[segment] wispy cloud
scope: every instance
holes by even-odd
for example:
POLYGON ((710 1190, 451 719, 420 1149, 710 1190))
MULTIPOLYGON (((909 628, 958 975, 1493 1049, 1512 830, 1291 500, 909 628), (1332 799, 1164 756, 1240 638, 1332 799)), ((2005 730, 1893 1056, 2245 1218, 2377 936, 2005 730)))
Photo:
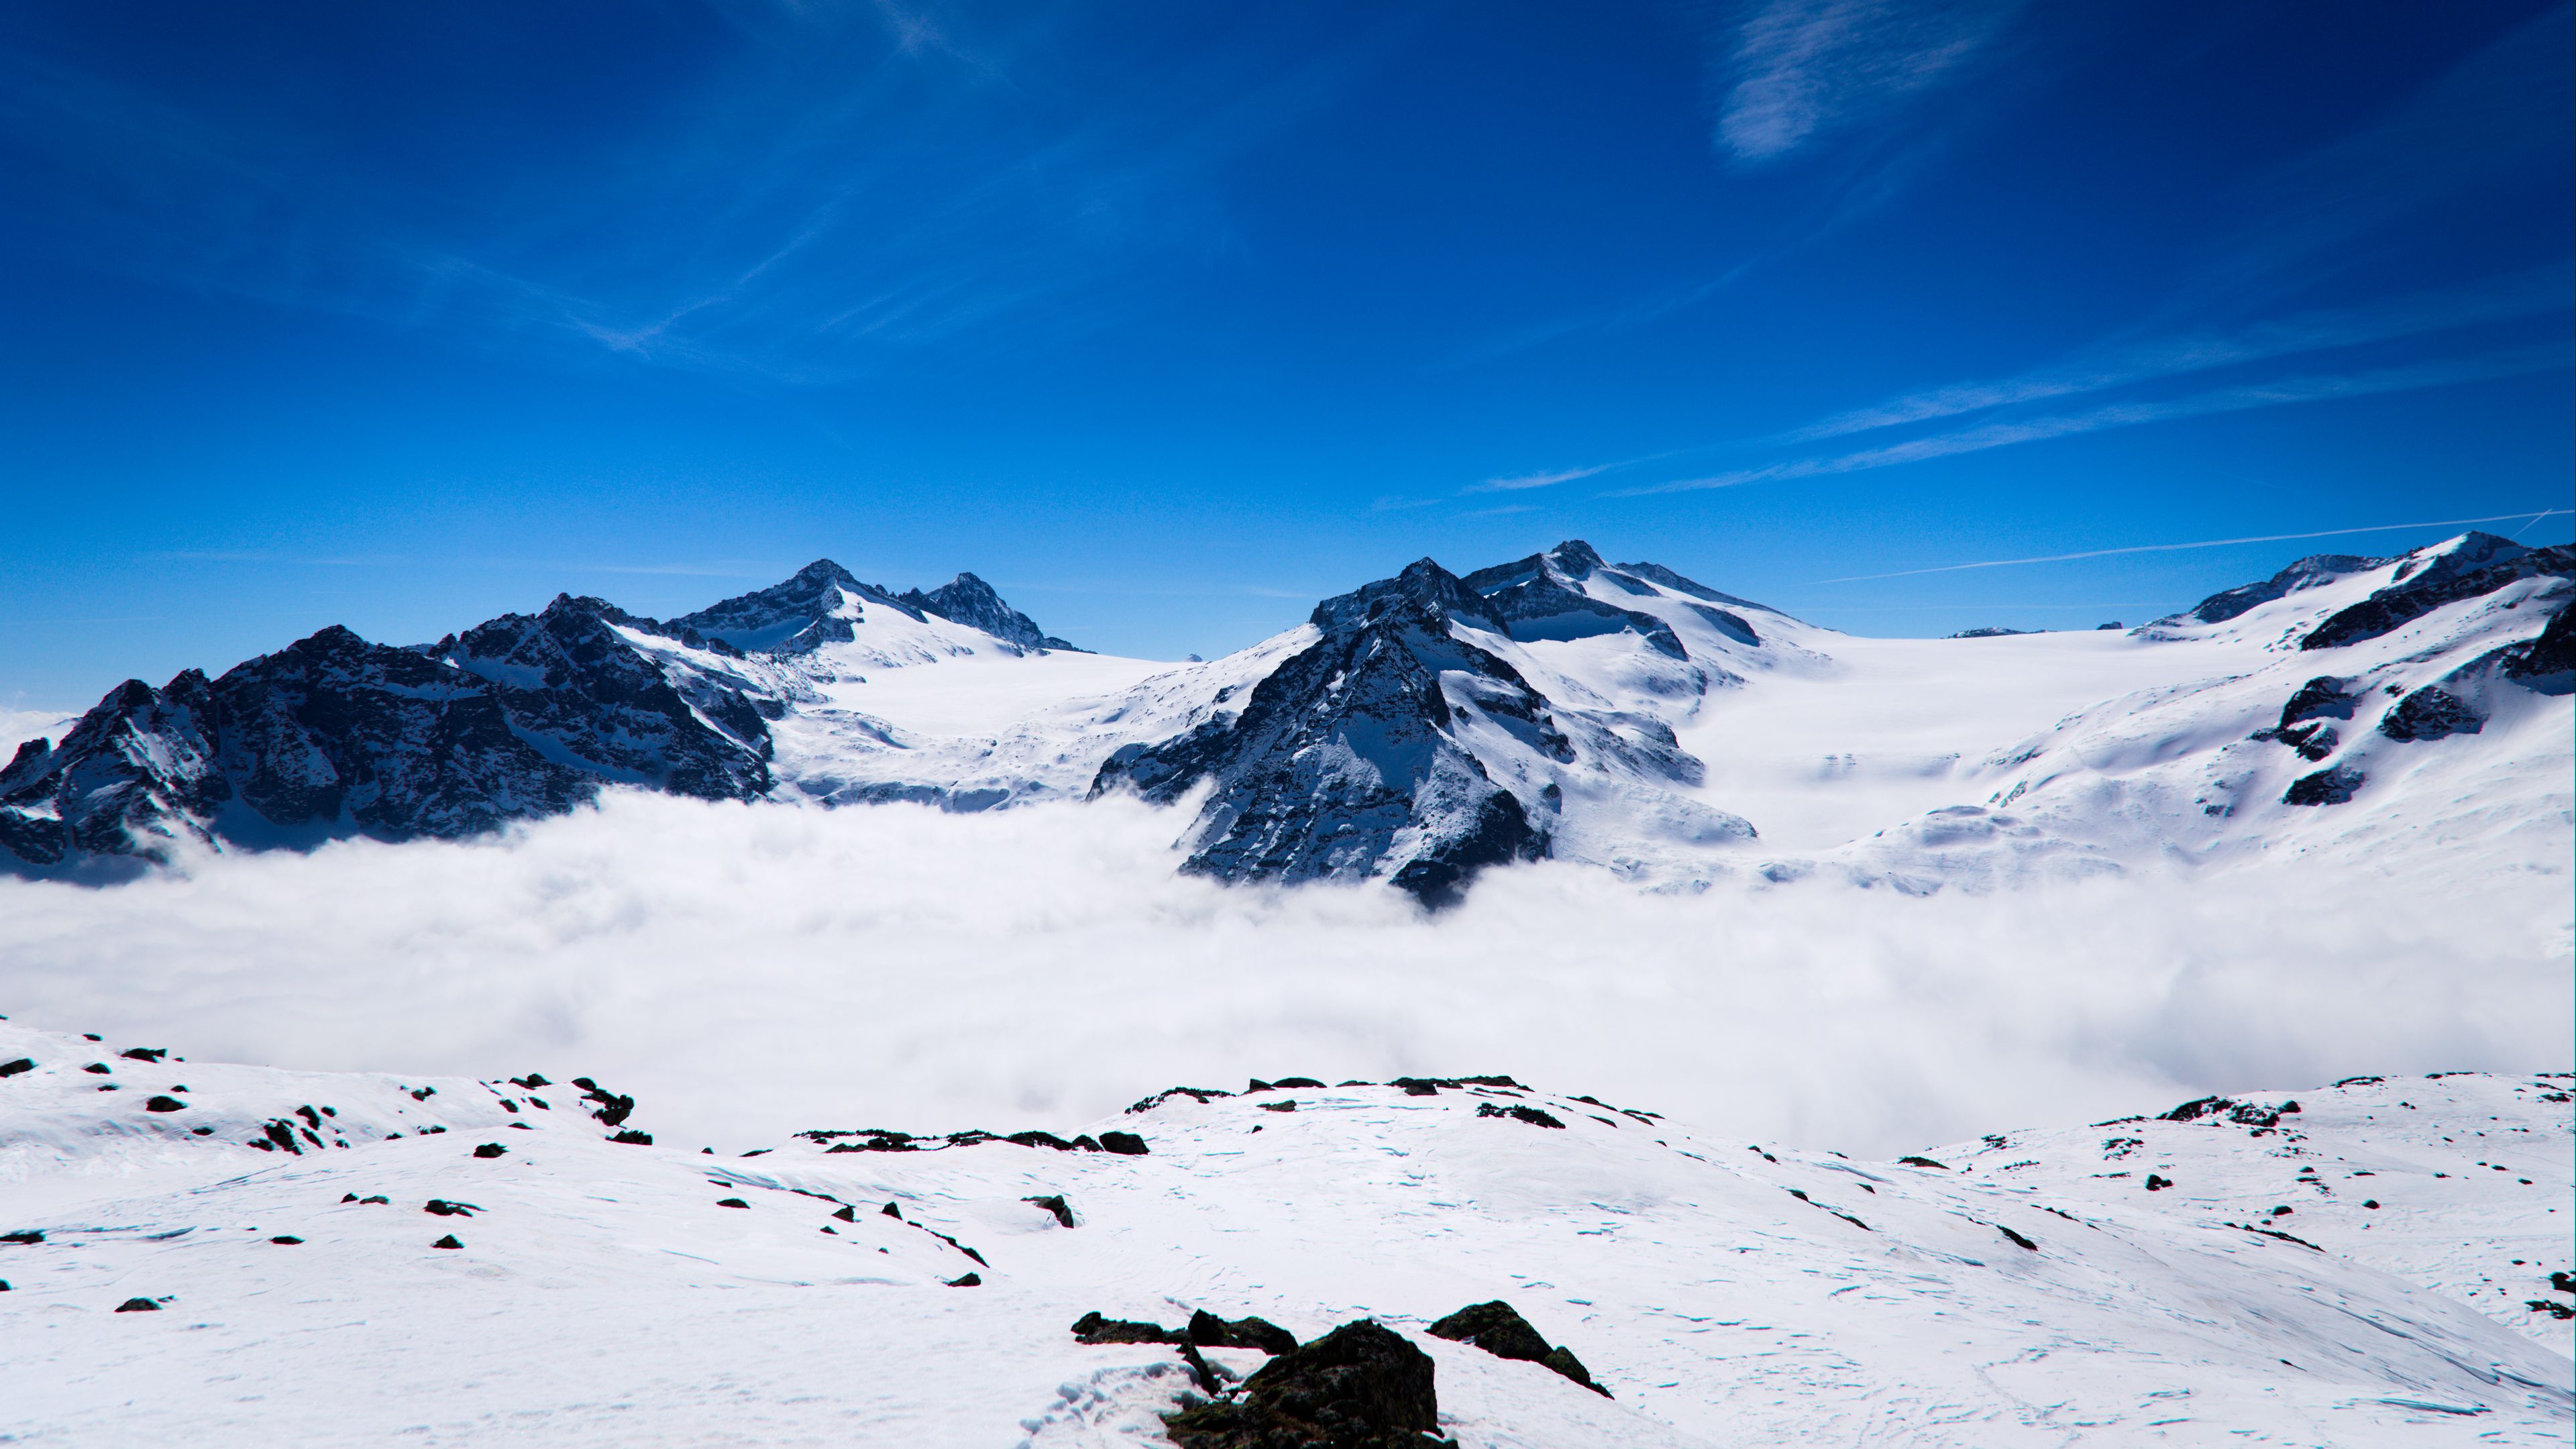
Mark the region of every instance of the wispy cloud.
POLYGON ((1971 59, 1989 48, 2020 7, 2019 0, 1944 5, 1907 3, 1903 0, 1768 0, 1736 24, 1712 27, 1712 91, 1718 93, 1715 142, 1739 163, 1763 163, 1781 158, 1827 132, 1879 115, 1940 82, 1958 77, 1971 59))
POLYGON ((1491 478, 1469 486, 1462 491, 1469 495, 1499 492, 1514 492, 1548 487, 1595 476, 1620 466, 1615 463, 1600 464, 1511 476, 1491 478))
POLYGON ((2518 522, 2526 528, 2546 518, 2568 513, 2568 509, 2546 508, 2537 512, 2362 526, 2302 532, 2116 547, 2043 556, 1972 562, 1810 581, 1815 585, 1863 582, 1954 572, 2089 560, 2117 556, 2195 550, 2243 545, 2306 540, 2371 533, 2468 526, 2499 522, 2518 522))
POLYGON ((2179 397, 2118 402, 2072 413, 1995 422, 1848 453, 1800 458, 1618 491, 1611 496, 1641 496, 1730 487, 1765 481, 1838 475, 2147 423, 2292 404, 2415 390, 2564 369, 2576 364, 2576 348, 2559 342, 2500 350, 2476 356, 2349 373, 2305 376, 2232 386, 2179 397))
POLYGON ((1870 406, 1836 414, 1778 436, 1777 442, 1807 442, 2003 407, 2140 385, 2176 376, 2285 357, 2355 347, 2566 310, 2576 305, 2576 287, 2565 267, 2548 267, 2491 279, 2471 286, 2416 294, 2361 308, 2313 312, 2227 332, 2177 336, 2102 352, 2092 358, 1996 380, 1964 382, 1895 397, 1870 406))

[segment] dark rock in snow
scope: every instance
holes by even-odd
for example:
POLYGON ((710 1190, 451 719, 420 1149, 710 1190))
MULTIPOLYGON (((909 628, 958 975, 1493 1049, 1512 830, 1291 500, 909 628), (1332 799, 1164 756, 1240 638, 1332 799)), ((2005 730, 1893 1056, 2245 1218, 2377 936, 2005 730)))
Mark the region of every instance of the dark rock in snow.
POLYGON ((2028 634, 2035 631, 2016 629, 2000 626, 1982 626, 1956 632, 1948 637, 1954 639, 1976 639, 2019 636, 2028 634))
POLYGON ((1113 1154, 1130 1155, 1146 1155, 1149 1150, 1145 1140, 1136 1134, 1113 1130, 1101 1133, 1098 1141, 1102 1150, 1113 1154))
POLYGON ((85 1065, 81 1070, 86 1073, 95 1074, 109 1074, 114 1070, 106 1064, 96 1062, 85 1065))
POLYGON ((485 1143, 476 1147, 471 1154, 478 1159, 493 1159, 505 1155, 508 1149, 501 1144, 493 1143, 485 1143))
POLYGON ((980 1286, 983 1281, 978 1273, 970 1271, 955 1280, 944 1280, 945 1286, 960 1287, 980 1286))
POLYGON ((156 1095, 149 1098, 145 1104, 146 1111, 156 1113, 166 1113, 185 1110, 188 1104, 173 1097, 165 1095, 156 1095))
POLYGON ((1998 1231, 2009 1241, 2026 1250, 2036 1251, 2038 1247, 2036 1242, 2008 1227, 1998 1225, 1998 1231))
POLYGON ((871 604, 914 619, 921 618, 921 610, 878 587, 864 584, 831 560, 817 560, 780 584, 729 599, 670 621, 672 628, 690 631, 743 652, 789 655, 808 653, 826 643, 849 642, 855 637, 850 620, 834 617, 845 604, 855 605, 861 619, 871 604))
POLYGON ((1023 1201, 1030 1203, 1049 1213, 1061 1226, 1069 1229, 1077 1226, 1077 1221, 1065 1197, 1059 1194, 1023 1197, 1023 1201))
POLYGON ((429 1199, 424 1206, 424 1211, 432 1215, 443 1216, 471 1216, 478 1210, 475 1205, 439 1199, 429 1199))
POLYGON ((1563 1129, 1565 1124, 1551 1114, 1536 1108, 1517 1104, 1506 1107, 1490 1102, 1478 1104, 1477 1116, 1482 1117, 1507 1117, 1541 1127, 1563 1129))
POLYGON ((2564 695, 2576 691, 2576 610, 2562 600, 2539 636, 2525 644, 2511 648, 2502 664, 2504 675, 2543 694, 2564 695))
POLYGON ((2365 557, 2327 554, 2303 558, 2282 569, 2268 580, 2235 588, 2207 597, 2184 617, 2203 623, 2217 623, 2236 617, 2260 605, 2316 585, 2382 565, 2386 560, 2365 557))
POLYGON ((451 1234, 442 1236, 431 1245, 434 1249, 440 1249, 453 1250, 460 1249, 465 1245, 455 1236, 451 1234))
POLYGON ((2383 636, 2444 605, 2484 595, 2520 579, 2546 575, 2564 578, 2576 573, 2576 549, 2560 546, 2533 550, 2496 536, 2472 531, 2451 548, 2416 563, 2396 581, 2326 619, 2299 641, 2303 650, 2331 648, 2383 636))
POLYGON ((83 859, 161 858, 182 838, 257 846, 308 845, 351 834, 389 840, 472 835, 518 819, 564 813, 614 782, 709 798, 750 798, 769 789, 767 727, 741 686, 699 679, 686 698, 659 664, 616 632, 621 625, 655 633, 660 628, 595 599, 558 598, 538 616, 508 615, 423 649, 375 645, 336 625, 212 680, 188 670, 159 690, 129 680, 83 717, 57 746, 22 751, 0 775, 0 846, 34 867, 70 866, 83 859))
MULTIPOLYGON (((1524 641, 1585 638, 1624 630, 1639 635, 1651 647, 1675 659, 1687 658, 1686 650, 1669 626, 1655 617, 1594 600, 1577 586, 1582 580, 1607 566, 1589 545, 1573 539, 1548 552, 1468 574, 1461 582, 1484 600, 1506 637, 1524 641)), ((1752 632, 1738 620, 1734 621, 1746 634, 1752 632)))
POLYGON ((750 1204, 741 1198, 729 1197, 717 1200, 716 1206, 735 1209, 749 1209, 750 1204))
POLYGON ((607 1140, 613 1143, 635 1145, 652 1145, 654 1140, 652 1134, 638 1130, 628 1129, 615 1132, 607 1140))
POLYGON ((1608 1391, 1595 1384, 1588 1371, 1569 1349, 1551 1345, 1505 1301, 1497 1300, 1466 1307, 1432 1324, 1428 1331, 1435 1336, 1468 1344, 1500 1357, 1539 1363, 1582 1385, 1608 1397, 1608 1391))
POLYGON ((1181 1331, 1164 1328, 1156 1324, 1131 1320, 1110 1319, 1096 1311, 1086 1313, 1072 1325, 1070 1331, 1080 1342, 1091 1345, 1128 1343, 1176 1344, 1187 1340, 1181 1331))
POLYGON ((2343 766, 2336 766, 2300 778, 2291 784, 2282 797, 2283 803, 2300 806, 2320 806, 2347 803, 2368 779, 2362 772, 2343 766))
POLYGON ((1485 600, 1426 558, 1395 577, 1319 604, 1309 619, 1322 636, 1253 687, 1242 710, 1158 745, 1128 745, 1111 755, 1094 780, 1092 796, 1127 787, 1158 803, 1172 803, 1207 778, 1216 782, 1192 833, 1185 870, 1226 880, 1355 880, 1379 875, 1428 903, 1446 902, 1482 866, 1542 857, 1547 842, 1526 808, 1457 737, 1463 725, 1451 692, 1471 702, 1479 717, 1549 760, 1570 761, 1574 751, 1540 696, 1509 663, 1453 635, 1452 621, 1508 636, 1509 628, 1485 600))
POLYGON ((46 1235, 40 1230, 14 1230, 6 1233, 0 1233, 0 1244, 30 1245, 43 1243, 46 1235))
POLYGON ((2433 741, 2455 735, 2480 733, 2485 720, 2461 699, 2437 686, 2429 685, 2412 691, 2384 714, 2377 725, 2380 733, 2392 739, 2409 742, 2433 741))
POLYGON ((1228 1321, 1204 1310, 1194 1312, 1185 1331, 1187 1342, 1203 1346, 1255 1349, 1276 1356, 1292 1352, 1298 1346, 1295 1336, 1284 1329, 1255 1315, 1228 1321))
POLYGON ((1065 641, 1045 634, 1030 618, 1007 605, 990 586, 972 573, 961 572, 949 583, 927 592, 912 589, 899 597, 905 603, 991 635, 1024 650, 1060 650, 1083 652, 1065 641))
POLYGON ((1166 1430, 1179 1449, 1433 1449, 1438 1426, 1434 1360, 1399 1335, 1370 1320, 1358 1320, 1271 1361, 1244 1383, 1242 1397, 1202 1404, 1165 1417, 1166 1430))
POLYGON ((37 1064, 33 1059, 23 1057, 0 1064, 0 1079, 33 1070, 37 1064))
POLYGON ((168 1049, 162 1049, 134 1047, 118 1053, 121 1058, 143 1061, 149 1063, 160 1063, 168 1054, 168 1049))
POLYGON ((160 1311, 162 1305, 151 1298, 141 1297, 131 1297, 123 1302, 113 1311, 117 1313, 160 1311))
POLYGON ((288 1235, 272 1237, 269 1241, 276 1245, 300 1245, 305 1241, 300 1237, 288 1235))
POLYGON ((1927 1157, 1916 1155, 1909 1155, 1897 1160, 1902 1164, 1948 1171, 1946 1165, 1927 1157))

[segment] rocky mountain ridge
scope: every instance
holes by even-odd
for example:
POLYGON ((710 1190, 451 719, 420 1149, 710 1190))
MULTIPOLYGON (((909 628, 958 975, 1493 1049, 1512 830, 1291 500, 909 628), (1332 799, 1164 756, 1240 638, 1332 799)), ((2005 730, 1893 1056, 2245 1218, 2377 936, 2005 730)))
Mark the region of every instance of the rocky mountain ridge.
MULTIPOLYGON (((1775 876, 1816 869, 1817 846, 1757 830, 1739 756, 1767 738, 1789 764, 1806 737, 1790 706, 1865 684, 1891 642, 1841 636, 1647 563, 1611 564, 1580 540, 1462 576, 1429 559, 1317 605, 1304 625, 1227 659, 1174 666, 1085 655, 1045 632, 971 573, 933 590, 888 591, 822 559, 780 583, 662 622, 570 595, 421 647, 380 646, 336 627, 222 674, 123 684, 55 741, 28 741, 0 774, 0 869, 92 879, 129 873, 186 846, 305 847, 336 838, 457 838, 577 808, 610 787, 714 800, 919 801, 958 811, 1129 791, 1160 805, 1194 802, 1178 841, 1182 870, 1230 881, 1385 881, 1429 903, 1450 900, 1483 868, 1549 858, 1587 861, 1651 883, 1687 883, 1737 857, 1775 876), (992 701, 983 721, 959 714, 966 699, 992 701)), ((1935 757, 1916 773, 1958 782, 1941 808, 1826 853, 1862 875, 1925 886, 1988 878, 2028 860, 2111 861, 2123 851, 2297 828, 2319 808, 2372 799, 2389 770, 2504 748, 2547 767, 2523 721, 2576 683, 2568 629, 2571 552, 2473 533, 2393 560, 2321 555, 2124 635, 2000 637, 1904 644, 1983 660, 2136 659, 2144 694, 2067 697, 2078 709, 2020 746, 1935 757), (2115 765, 2143 720, 2164 731, 2138 767, 2115 765)), ((1944 701, 1920 691, 1893 708, 1917 712, 1944 701)))

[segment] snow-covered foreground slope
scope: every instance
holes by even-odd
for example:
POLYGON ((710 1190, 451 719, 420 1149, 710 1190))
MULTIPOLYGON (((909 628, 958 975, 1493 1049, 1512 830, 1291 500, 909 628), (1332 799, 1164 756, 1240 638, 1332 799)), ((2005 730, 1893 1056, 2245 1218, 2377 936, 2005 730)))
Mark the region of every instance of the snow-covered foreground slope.
MULTIPOLYGON (((0 1216, 0 1431, 25 1444, 1150 1444, 1193 1382, 1168 1346, 1078 1343, 1068 1328, 1084 1312, 1177 1325, 1194 1310, 1269 1318, 1304 1339, 1361 1316, 1399 1330, 1435 1358, 1442 1430, 1468 1449, 1785 1444, 2556 1444, 2574 1429, 2565 1321, 2508 1299, 2566 1302, 2567 1078, 2441 1077, 2309 1091, 2277 1127, 2199 1120, 2006 1135, 1915 1163, 1855 1161, 1501 1081, 1166 1095, 1079 1131, 1053 1141, 914 1139, 846 1120, 737 1158, 609 1140, 615 1094, 555 1083, 306 1074, 114 1055, 125 1046, 0 1024, 0 1060, 35 1063, 0 1080, 0 1216), (1424 1331, 1457 1307, 1501 1297, 1578 1356, 1611 1396, 1424 1331), (2138 1140, 2108 1165, 2093 1159, 2103 1137, 2138 1140), (2151 1162, 2176 1186, 2145 1190, 2151 1162)), ((1258 1351, 1209 1349, 1221 1379, 1259 1367, 1258 1351)))

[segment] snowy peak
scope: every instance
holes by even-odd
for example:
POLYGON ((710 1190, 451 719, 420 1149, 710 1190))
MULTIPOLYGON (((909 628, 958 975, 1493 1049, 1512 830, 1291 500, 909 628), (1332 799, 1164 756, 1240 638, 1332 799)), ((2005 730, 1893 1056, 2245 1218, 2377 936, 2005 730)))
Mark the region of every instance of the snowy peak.
POLYGON ((1547 702, 1508 662, 1452 633, 1452 619, 1502 634, 1506 627, 1475 593, 1431 559, 1422 559, 1395 576, 1323 602, 1310 618, 1319 637, 1256 684, 1239 714, 1218 717, 1163 745, 1122 747, 1101 767, 1092 794, 1123 786, 1168 804, 1205 779, 1215 783, 1189 838, 1188 870, 1230 880, 1385 879, 1426 901, 1445 900, 1481 866, 1544 855, 1545 835, 1521 800, 1494 780, 1477 754, 1461 742, 1463 715, 1488 717, 1542 752, 1570 759, 1570 747, 1547 715, 1547 702))
POLYGON ((1029 617, 1008 605, 986 582, 970 572, 961 572, 949 583, 930 591, 911 590, 900 596, 902 601, 919 609, 984 632, 1026 650, 1075 650, 1077 646, 1045 634, 1029 617))
POLYGON ((1675 659, 1688 658, 1686 649, 1668 624, 1656 617, 1599 600, 1586 591, 1582 584, 1608 568, 1588 544, 1572 539, 1547 552, 1472 573, 1463 582, 1484 597, 1507 636, 1521 640, 1586 638, 1630 629, 1657 650, 1675 659))
POLYGON ((778 585, 728 599, 671 621, 676 628, 690 630, 746 653, 803 654, 829 643, 851 641, 855 636, 852 625, 865 617, 866 605, 876 604, 918 621, 920 609, 858 579, 836 563, 821 558, 778 585))

